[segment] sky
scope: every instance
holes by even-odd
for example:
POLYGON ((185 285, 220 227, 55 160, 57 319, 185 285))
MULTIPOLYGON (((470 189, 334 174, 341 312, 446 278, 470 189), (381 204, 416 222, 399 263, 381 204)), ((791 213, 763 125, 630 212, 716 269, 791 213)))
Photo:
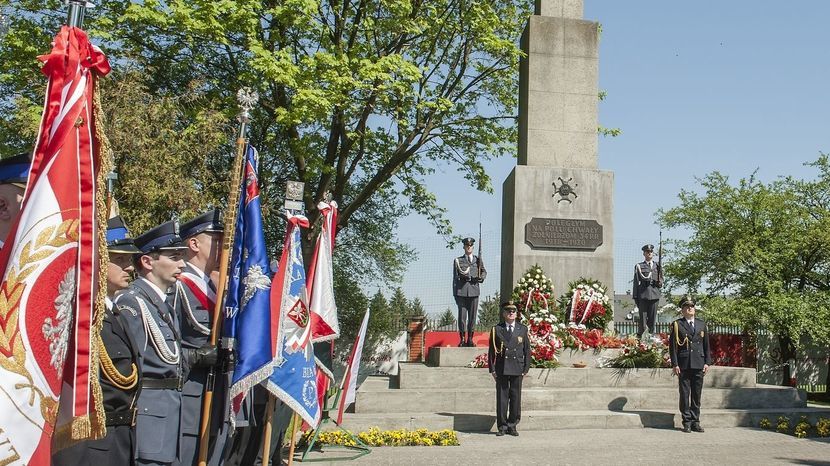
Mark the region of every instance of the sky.
MULTIPOLYGON (((803 164, 830 150, 829 122, 830 92, 827 83, 830 72, 830 2, 816 0, 789 2, 766 0, 746 0, 677 2, 634 0, 585 0, 584 19, 602 23, 599 57, 600 88, 609 94, 599 106, 599 119, 602 126, 622 128, 619 138, 599 138, 599 168, 614 172, 615 289, 622 293, 634 263, 641 259, 640 245, 657 242, 656 210, 676 206, 680 189, 696 190, 696 178, 718 170, 736 181, 755 172, 766 182, 784 174, 811 179, 816 173, 803 164)), ((502 183, 516 164, 515 159, 499 159, 487 165, 496 191, 492 194, 477 192, 452 168, 445 168, 426 181, 447 211, 456 233, 478 237, 478 221, 483 222, 484 256, 490 275, 481 292, 486 296, 498 290, 502 183)), ((450 250, 426 220, 413 214, 400 222, 397 236, 417 249, 420 258, 409 266, 402 286, 409 298, 419 297, 429 314, 454 308, 451 291, 451 262, 461 251, 460 244, 450 250)), ((664 238, 682 236, 684 232, 665 231, 664 238)))

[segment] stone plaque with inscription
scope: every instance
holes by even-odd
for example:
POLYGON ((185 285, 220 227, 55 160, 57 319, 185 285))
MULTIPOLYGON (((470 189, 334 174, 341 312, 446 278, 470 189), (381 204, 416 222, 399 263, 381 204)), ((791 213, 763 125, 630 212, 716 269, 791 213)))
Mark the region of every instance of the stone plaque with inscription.
POLYGON ((595 220, 568 219, 558 218, 534 218, 525 225, 525 240, 532 248, 555 249, 583 249, 594 250, 603 244, 603 227, 595 220))

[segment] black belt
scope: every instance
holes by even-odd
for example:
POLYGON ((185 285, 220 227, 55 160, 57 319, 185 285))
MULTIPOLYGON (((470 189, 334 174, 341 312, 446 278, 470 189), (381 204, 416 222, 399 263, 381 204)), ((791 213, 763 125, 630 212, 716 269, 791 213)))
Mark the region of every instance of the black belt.
POLYGON ((127 411, 123 411, 114 413, 108 412, 106 414, 106 426, 116 426, 123 425, 134 426, 135 422, 136 414, 137 410, 134 408, 127 411))
POLYGON ((156 379, 144 378, 142 381, 142 389, 170 389, 181 390, 182 386, 182 381, 181 377, 175 377, 173 378, 156 379))

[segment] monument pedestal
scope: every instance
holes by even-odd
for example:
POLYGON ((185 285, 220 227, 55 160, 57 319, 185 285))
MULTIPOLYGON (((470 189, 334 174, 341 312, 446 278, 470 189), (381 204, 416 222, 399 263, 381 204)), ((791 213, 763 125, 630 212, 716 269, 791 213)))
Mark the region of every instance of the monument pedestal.
POLYGON ((501 296, 509 296, 521 275, 533 265, 538 264, 553 282, 555 297, 567 292, 568 282, 583 277, 601 281, 607 287, 605 295, 613 296, 613 173, 599 170, 517 165, 503 184, 503 206, 501 284, 501 296), (570 194, 563 196, 562 184, 567 184, 570 194))

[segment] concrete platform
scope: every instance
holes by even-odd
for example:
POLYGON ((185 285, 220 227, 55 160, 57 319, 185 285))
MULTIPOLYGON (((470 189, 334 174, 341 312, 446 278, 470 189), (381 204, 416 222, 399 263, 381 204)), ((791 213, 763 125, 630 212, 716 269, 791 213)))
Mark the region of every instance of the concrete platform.
MULTIPOLYGON (((682 420, 676 409, 629 411, 593 410, 554 411, 524 410, 520 424, 521 431, 569 430, 574 429, 604 429, 681 428, 682 420)), ((425 428, 431 430, 451 429, 463 432, 496 432, 496 420, 493 412, 473 412, 471 413, 443 413, 383 414, 347 414, 344 418, 344 427, 353 431, 366 431, 373 426, 385 430, 405 428, 410 429, 425 428)), ((782 409, 704 409, 701 413, 702 423, 708 428, 757 427, 762 419, 766 418, 773 422, 780 416, 788 416, 794 426, 801 416, 805 416, 814 424, 821 417, 830 418, 830 407, 811 406, 803 408, 782 409)))
MULTIPOLYGON (((545 387, 636 387, 649 388, 677 386, 677 380, 670 369, 644 369, 632 370, 559 367, 555 369, 531 369, 523 382, 524 388, 545 387)), ((489 387, 492 383, 492 377, 487 369, 477 368, 443 367, 431 367, 418 363, 402 363, 399 367, 399 373, 391 382, 394 386, 404 389, 472 387, 489 387)), ((750 368, 713 367, 704 379, 704 387, 721 388, 755 387, 755 370, 750 368)))
MULTIPOLYGON (((585 387, 581 388, 528 388, 522 390, 522 407, 527 410, 601 410, 677 409, 677 388, 647 388, 585 387)), ((360 413, 415 412, 473 412, 486 411, 495 412, 495 388, 492 382, 489 388, 388 389, 375 391, 361 390, 357 394, 355 411, 360 413)), ((806 407, 806 394, 802 391, 787 387, 769 386, 759 386, 754 388, 736 388, 732 389, 716 388, 705 389, 701 402, 703 408, 750 409, 773 407, 790 409, 806 407)))
MULTIPOLYGON (((478 356, 482 354, 486 354, 488 349, 485 347, 434 347, 429 349, 429 354, 427 364, 434 367, 469 367, 470 363, 478 356)), ((588 367, 600 367, 600 361, 604 358, 609 358, 614 357, 619 354, 620 349, 608 349, 597 351, 590 350, 584 351, 567 349, 561 351, 557 356, 562 367, 572 367, 574 363, 579 363, 584 364, 588 367)))

